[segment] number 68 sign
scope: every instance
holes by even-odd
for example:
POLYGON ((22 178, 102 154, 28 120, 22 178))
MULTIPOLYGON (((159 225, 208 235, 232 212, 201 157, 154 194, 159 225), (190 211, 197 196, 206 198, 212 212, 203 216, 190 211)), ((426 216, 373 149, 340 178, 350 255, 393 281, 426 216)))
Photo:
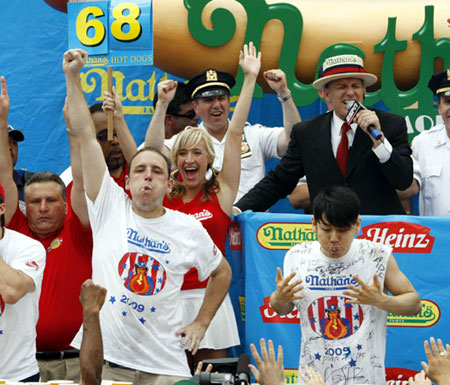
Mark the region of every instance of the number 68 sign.
POLYGON ((82 48, 90 54, 85 66, 116 66, 139 65, 153 65, 153 38, 151 8, 151 0, 112 0, 110 1, 97 1, 68 3, 68 17, 69 49, 82 48))

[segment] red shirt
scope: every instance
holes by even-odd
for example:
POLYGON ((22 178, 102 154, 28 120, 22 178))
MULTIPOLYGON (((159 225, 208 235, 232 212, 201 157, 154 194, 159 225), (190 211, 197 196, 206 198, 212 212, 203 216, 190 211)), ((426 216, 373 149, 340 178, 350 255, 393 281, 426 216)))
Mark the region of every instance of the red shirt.
POLYGON ((81 285, 84 281, 92 276, 91 258, 92 254, 92 234, 90 228, 84 230, 76 214, 71 209, 66 216, 63 227, 58 231, 43 238, 37 237, 29 230, 25 215, 18 208, 10 222, 8 227, 41 242, 47 253, 46 261, 39 304, 39 319, 37 325, 37 351, 59 351, 71 348, 70 343, 82 324, 82 308, 79 298, 81 285))
MULTIPOLYGON (((203 189, 189 202, 183 202, 182 197, 170 199, 166 196, 163 203, 165 207, 191 215, 201 222, 204 227, 217 247, 225 254, 225 245, 227 232, 231 218, 221 209, 216 193, 210 193, 210 199, 205 200, 203 196, 203 189)), ((186 290, 206 287, 208 280, 200 282, 198 279, 197 269, 193 268, 185 275, 182 290, 186 290)))

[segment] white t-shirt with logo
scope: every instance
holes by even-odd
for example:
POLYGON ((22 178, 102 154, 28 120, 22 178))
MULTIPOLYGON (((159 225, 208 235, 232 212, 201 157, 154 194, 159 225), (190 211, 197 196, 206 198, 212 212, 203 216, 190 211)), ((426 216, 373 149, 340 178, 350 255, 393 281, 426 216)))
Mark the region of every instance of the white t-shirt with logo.
POLYGON ((296 276, 293 280, 302 279, 304 288, 301 292, 304 298, 294 302, 299 311, 302 337, 299 369, 305 373, 305 366, 310 366, 322 373, 327 385, 343 385, 367 383, 385 385, 385 370, 384 366, 386 337, 387 312, 371 305, 346 304, 345 300, 352 297, 345 297, 342 292, 347 290, 346 286, 350 284, 359 286, 352 276, 358 276, 364 282, 371 284, 376 273, 383 288, 387 263, 392 251, 391 247, 365 240, 354 239, 347 255, 337 259, 326 257, 320 250, 319 242, 302 243, 295 246, 287 253, 284 262, 284 277, 295 271, 296 276))
MULTIPOLYGON (((183 327, 179 304, 181 287, 185 273, 192 267, 196 267, 202 280, 206 279, 217 267, 223 256, 212 241, 200 222, 182 213, 167 209, 163 216, 153 219, 146 219, 136 214, 132 209, 132 202, 121 188, 105 172, 101 188, 94 204, 88 198, 88 207, 94 242, 93 255, 93 281, 107 289, 107 297, 101 312, 101 323, 105 360, 130 368, 150 373, 190 377, 184 347, 176 332, 183 327)), ((81 341, 81 330, 71 344, 79 348, 81 341)))
POLYGON ((45 263, 46 253, 41 243, 13 230, 5 229, 4 236, 0 241, 0 258, 11 267, 26 274, 34 281, 35 289, 24 296, 14 304, 6 304, 0 295, 0 378, 19 381, 38 373, 39 369, 36 359, 36 325, 39 313, 38 306, 45 263))

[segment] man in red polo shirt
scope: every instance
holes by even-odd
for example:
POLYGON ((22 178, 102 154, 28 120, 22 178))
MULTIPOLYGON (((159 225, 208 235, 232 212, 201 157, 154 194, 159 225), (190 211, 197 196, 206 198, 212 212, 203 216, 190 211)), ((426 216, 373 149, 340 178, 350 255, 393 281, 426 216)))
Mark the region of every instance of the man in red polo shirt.
POLYGON ((81 285, 91 274, 92 239, 84 194, 83 182, 78 178, 77 165, 73 171, 74 180, 71 196, 72 209, 68 210, 65 185, 56 174, 48 172, 37 173, 27 183, 25 190, 26 216, 19 210, 17 188, 12 177, 12 162, 8 147, 8 131, 7 124, 9 108, 9 100, 5 78, 1 76, 0 113, 0 182, 4 185, 6 202, 5 218, 6 226, 41 242, 46 250, 46 262, 39 305, 39 320, 37 326, 37 354, 42 382, 52 379, 69 379, 79 382, 79 364, 78 351, 70 349, 70 343, 82 323, 82 308, 78 298, 81 285))

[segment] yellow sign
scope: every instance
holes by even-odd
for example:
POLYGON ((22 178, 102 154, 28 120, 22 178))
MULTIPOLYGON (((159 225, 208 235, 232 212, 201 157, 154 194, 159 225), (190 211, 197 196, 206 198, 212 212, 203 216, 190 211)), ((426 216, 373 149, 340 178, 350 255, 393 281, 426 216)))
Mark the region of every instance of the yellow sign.
POLYGON ((440 310, 438 305, 431 301, 422 299, 422 307, 420 313, 416 315, 406 316, 402 316, 388 313, 388 320, 387 325, 393 327, 430 327, 436 324, 440 317, 440 310))
POLYGON ((316 234, 312 231, 312 227, 311 223, 275 223, 266 223, 259 228, 257 232, 257 242, 263 247, 270 250, 288 250, 293 246, 299 243, 308 242, 317 240, 316 234))

